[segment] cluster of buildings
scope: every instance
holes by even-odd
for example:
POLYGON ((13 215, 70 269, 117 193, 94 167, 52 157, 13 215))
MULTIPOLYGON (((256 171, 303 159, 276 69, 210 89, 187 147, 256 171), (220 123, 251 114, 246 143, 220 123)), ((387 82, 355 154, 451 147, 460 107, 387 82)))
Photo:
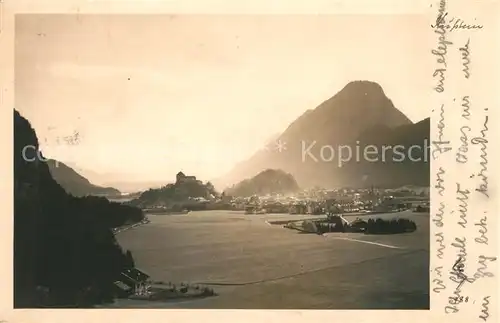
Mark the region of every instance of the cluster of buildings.
POLYGON ((273 194, 264 196, 234 197, 225 195, 215 196, 216 192, 205 197, 189 197, 190 192, 185 191, 197 185, 177 185, 180 184, 194 183, 201 184, 203 183, 194 176, 188 176, 179 171, 176 175, 175 191, 186 197, 181 201, 165 201, 161 199, 157 202, 149 203, 148 208, 142 208, 147 213, 184 212, 198 210, 241 210, 249 214, 262 213, 310 214, 314 215, 338 213, 358 213, 373 212, 380 213, 412 209, 418 212, 429 212, 429 189, 418 187, 403 187, 398 189, 368 188, 351 188, 329 189, 315 188, 288 195, 273 194))
POLYGON ((405 189, 396 190, 382 189, 374 189, 373 187, 368 189, 342 189, 332 190, 316 189, 304 191, 298 194, 285 196, 281 195, 275 195, 227 198, 226 203, 230 203, 230 208, 234 210, 245 210, 246 213, 275 213, 308 214, 353 213, 375 212, 377 213, 397 211, 411 209, 424 212, 429 210, 429 198, 428 191, 405 189))

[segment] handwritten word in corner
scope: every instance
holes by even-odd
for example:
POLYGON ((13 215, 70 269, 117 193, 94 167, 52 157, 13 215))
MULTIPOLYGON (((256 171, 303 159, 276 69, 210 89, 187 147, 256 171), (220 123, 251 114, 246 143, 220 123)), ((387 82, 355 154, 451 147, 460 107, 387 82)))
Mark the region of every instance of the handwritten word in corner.
MULTIPOLYGON (((445 30, 449 32, 455 31, 466 30, 480 30, 484 28, 483 24, 466 22, 464 19, 457 17, 450 17, 447 11, 443 13, 441 9, 439 14, 434 25, 431 24, 431 28, 440 28, 445 30)), ((476 18, 472 19, 476 21, 476 18)))

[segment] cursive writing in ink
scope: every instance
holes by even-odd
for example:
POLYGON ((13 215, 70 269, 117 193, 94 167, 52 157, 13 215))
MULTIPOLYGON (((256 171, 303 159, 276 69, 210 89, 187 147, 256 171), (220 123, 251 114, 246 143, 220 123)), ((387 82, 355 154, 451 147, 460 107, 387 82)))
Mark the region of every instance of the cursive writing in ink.
POLYGON ((438 278, 433 279, 433 283, 437 285, 437 286, 433 288, 433 292, 437 293, 441 293, 439 292, 446 289, 446 287, 442 279, 441 280, 442 274, 442 266, 439 266, 434 268, 434 272, 436 273, 438 278))
POLYGON ((443 139, 444 135, 445 123, 444 108, 444 104, 442 104, 440 108, 440 118, 438 122, 438 141, 432 141, 432 143, 435 147, 435 148, 432 152, 433 159, 437 159, 436 153, 442 154, 452 149, 451 147, 447 146, 443 147, 443 145, 449 145, 451 141, 447 141, 443 139))
POLYGON ((441 0, 440 3, 440 7, 438 11, 438 15, 436 19, 435 25, 430 24, 432 28, 437 28, 438 26, 444 28, 446 28, 446 19, 449 13, 445 12, 445 8, 446 4, 445 1, 441 0))
POLYGON ((466 239, 465 237, 461 238, 455 237, 454 242, 450 245, 453 247, 458 249, 458 259, 457 261, 452 268, 456 267, 458 263, 465 263, 466 257, 467 259, 466 243, 466 239))
POLYGON ((434 74, 433 72, 433 77, 439 77, 437 86, 434 87, 435 91, 440 92, 438 93, 444 92, 444 88, 445 74, 446 70, 445 68, 441 68, 439 69, 435 69, 434 74))
POLYGON ((453 247, 458 249, 458 260, 454 263, 452 268, 450 272, 450 276, 449 278, 452 282, 457 283, 457 287, 453 292, 453 296, 450 296, 448 300, 448 304, 445 308, 445 313, 455 313, 459 311, 457 304, 459 304, 463 298, 461 294, 461 287, 468 279, 464 272, 465 266, 465 262, 467 257, 466 244, 466 238, 461 238, 455 237, 455 241, 450 245, 453 247))
POLYGON ((460 138, 461 144, 456 155, 456 162, 464 164, 465 163, 467 163, 468 159, 467 155, 468 149, 468 141, 467 132, 471 132, 471 128, 468 126, 462 126, 460 129, 461 134, 460 138))
POLYGON ((440 202, 438 211, 434 216, 432 220, 432 221, 436 226, 440 228, 444 226, 443 220, 445 205, 443 202, 440 202))
POLYGON ((476 272, 471 279, 476 280, 480 278, 486 277, 490 277, 488 278, 494 277, 494 273, 487 271, 488 270, 488 266, 487 262, 492 262, 497 260, 497 258, 495 257, 487 257, 481 254, 478 258, 478 262, 479 266, 476 272))
POLYGON ((490 296, 487 296, 483 298, 483 301, 481 307, 481 315, 478 317, 484 321, 485 321, 488 319, 489 315, 489 309, 488 304, 489 306, 489 300, 490 296))
POLYGON ((470 191, 466 189, 467 190, 461 190, 461 187, 459 183, 456 183, 457 186, 456 191, 457 194, 456 199, 460 202, 458 205, 459 209, 458 210, 460 214, 460 220, 457 222, 462 228, 466 228, 467 221, 468 203, 470 191))
POLYGON ((437 286, 433 288, 433 292, 438 293, 438 295, 441 291, 446 289, 446 285, 445 287, 443 280, 439 279, 435 278, 437 279, 433 279, 433 284, 434 282, 437 286))
MULTIPOLYGON (((450 31, 450 32, 457 29, 469 29, 467 30, 474 29, 482 29, 483 27, 482 25, 478 25, 472 24, 474 25, 468 24, 466 24, 464 20, 452 18, 450 21, 450 23, 454 23, 450 31)), ((445 28, 448 29, 450 28, 445 28)))
POLYGON ((454 305, 450 306, 451 305, 447 305, 445 308, 445 313, 448 314, 452 313, 456 313, 460 310, 454 305))
POLYGON ((476 243, 488 245, 488 240, 489 240, 486 234, 487 234, 488 231, 487 226, 487 217, 485 216, 481 218, 479 222, 473 225, 478 227, 478 231, 480 235, 480 236, 475 238, 475 241, 476 243))
POLYGON ((446 78, 445 73, 447 69, 446 57, 448 45, 452 45, 452 43, 446 39, 446 31, 445 27, 446 23, 445 19, 447 15, 445 12, 446 6, 446 1, 441 0, 438 12, 438 16, 436 20, 436 24, 431 28, 434 28, 434 32, 439 35, 438 40, 438 44, 436 49, 432 49, 431 53, 437 57, 436 60, 440 67, 435 69, 433 73, 433 78, 438 77, 437 85, 433 88, 436 92, 440 93, 444 92, 445 88, 445 80, 446 78))
POLYGON ((430 24, 432 28, 440 27, 451 32, 458 29, 465 29, 469 30, 476 29, 482 29, 484 25, 476 24, 467 24, 463 19, 457 18, 451 18, 447 23, 446 19, 449 13, 444 13, 444 1, 440 1, 440 7, 439 11, 440 13, 437 18, 435 25, 430 24))
POLYGON ((462 98, 462 102, 461 107, 462 105, 462 118, 467 119, 465 120, 470 120, 470 98, 469 96, 465 96, 463 97, 462 98))
POLYGON ((456 288, 456 290, 460 290, 462 286, 465 282, 471 282, 475 281, 470 279, 465 275, 464 271, 465 265, 465 258, 461 256, 460 256, 454 264, 450 273, 452 275, 450 279, 458 284, 456 288))
POLYGON ((459 48, 459 50, 462 54, 462 64, 463 68, 464 76, 466 79, 469 79, 470 75, 469 67, 470 61, 470 53, 469 49, 470 37, 467 42, 464 46, 464 47, 459 48))
POLYGON ((485 196, 489 198, 488 191, 488 177, 486 173, 488 169, 488 162, 487 145, 488 141, 486 138, 488 130, 488 116, 486 116, 485 121, 483 125, 483 129, 481 131, 481 137, 476 137, 471 139, 471 143, 474 145, 481 145, 481 154, 480 156, 481 160, 480 164, 481 166, 481 170, 477 175, 481 178, 481 182, 479 188, 474 189, 481 193, 485 196))
MULTIPOLYGON (((458 259, 453 265, 452 269, 450 273, 450 280, 457 283, 457 287, 453 292, 453 296, 448 296, 448 304, 445 308, 445 313, 455 313, 459 311, 459 309, 457 305, 465 301, 466 303, 468 300, 467 296, 465 299, 461 294, 461 287, 468 279, 464 272, 464 267, 465 257, 466 253, 464 251, 458 258, 458 259)), ((465 243, 465 237, 464 240, 465 243)))
POLYGON ((444 255, 445 244, 444 243, 444 237, 442 232, 438 232, 440 233, 435 233, 435 240, 439 247, 438 248, 438 252, 437 254, 438 258, 443 259, 444 255))
POLYGON ((445 174, 445 170, 441 167, 439 167, 439 169, 437 173, 437 183, 435 186, 436 189, 438 189, 438 194, 441 196, 443 196, 443 192, 445 191, 445 187, 442 185, 444 182, 444 180, 442 176, 443 175, 445 174))

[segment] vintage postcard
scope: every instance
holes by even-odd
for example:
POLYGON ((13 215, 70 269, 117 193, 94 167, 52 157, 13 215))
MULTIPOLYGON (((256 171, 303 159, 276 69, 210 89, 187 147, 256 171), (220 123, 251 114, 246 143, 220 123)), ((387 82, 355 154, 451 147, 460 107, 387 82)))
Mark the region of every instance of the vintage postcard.
POLYGON ((1 5, 1 91, 5 150, 13 151, 13 157, 4 162, 3 273, 1 322, 131 321, 240 320, 319 320, 493 322, 498 320, 497 246, 498 204, 498 111, 499 3, 495 1, 353 1, 293 3, 202 1, 3 1, 1 5))

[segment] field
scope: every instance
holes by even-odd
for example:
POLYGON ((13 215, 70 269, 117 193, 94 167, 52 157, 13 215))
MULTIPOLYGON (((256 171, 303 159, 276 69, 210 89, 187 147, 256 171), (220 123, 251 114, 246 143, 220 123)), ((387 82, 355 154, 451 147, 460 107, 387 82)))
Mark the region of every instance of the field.
POLYGON ((220 296, 200 300, 170 303, 122 300, 111 307, 178 308, 189 308, 294 309, 429 309, 429 214, 406 212, 394 214, 379 214, 375 217, 391 218, 397 216, 403 216, 417 222, 417 232, 389 235, 367 235, 352 233, 304 234, 275 225, 270 225, 267 221, 307 217, 294 215, 245 215, 241 212, 221 211, 190 212, 186 215, 149 215, 151 223, 120 233, 117 237, 123 248, 131 250, 136 261, 136 265, 150 274, 153 280, 205 284, 213 288, 220 296))

